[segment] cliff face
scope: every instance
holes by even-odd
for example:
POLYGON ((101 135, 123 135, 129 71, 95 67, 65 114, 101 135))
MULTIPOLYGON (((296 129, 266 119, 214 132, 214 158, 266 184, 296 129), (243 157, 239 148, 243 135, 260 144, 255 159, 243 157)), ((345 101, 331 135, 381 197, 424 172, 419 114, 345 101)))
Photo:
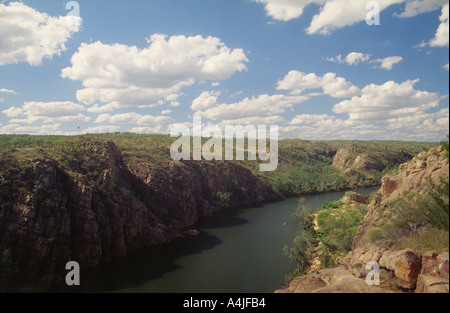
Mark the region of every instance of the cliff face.
MULTIPOLYGON (((112 142, 89 142, 85 148, 89 153, 80 153, 78 159, 69 159, 70 170, 60 168, 57 162, 48 158, 35 158, 20 165, 21 176, 12 171, 0 177, 0 252, 9 249, 20 270, 17 279, 26 279, 23 285, 13 286, 18 289, 32 286, 44 291, 66 274, 65 266, 68 261, 78 261, 82 268, 96 266, 113 258, 126 256, 128 251, 163 243, 177 237, 183 229, 192 226, 201 216, 208 216, 219 210, 236 206, 254 204, 275 199, 275 194, 257 177, 237 163, 231 162, 210 163, 206 162, 173 162, 168 167, 156 172, 152 175, 127 166, 120 152, 112 142), (33 184, 28 187, 16 180, 25 179, 33 184)), ((0 290, 7 288, 0 283, 0 290)))
POLYGON ((409 249, 398 251, 379 247, 369 239, 371 231, 388 224, 390 215, 384 214, 390 202, 402 196, 405 191, 414 192, 424 195, 429 192, 429 179, 439 185, 441 177, 449 177, 449 162, 445 152, 440 146, 419 154, 411 161, 400 166, 398 175, 388 175, 383 178, 383 184, 379 192, 375 194, 369 206, 369 210, 360 226, 354 239, 352 249, 346 257, 337 258, 338 268, 317 271, 317 273, 300 277, 293 280, 287 289, 278 291, 283 293, 338 292, 362 293, 383 292, 392 292, 392 287, 419 293, 449 293, 449 252, 439 254, 432 251, 416 251, 409 249), (367 285, 365 281, 366 276, 373 268, 367 270, 366 265, 370 262, 377 262, 380 268, 381 280, 381 288, 367 285))
POLYGON ((369 238, 370 232, 375 229, 386 224, 388 222, 383 213, 388 206, 388 203, 403 196, 404 191, 418 193, 423 195, 428 193, 429 178, 435 183, 439 185, 441 177, 448 177, 449 173, 449 162, 445 155, 445 151, 440 147, 438 147, 421 153, 414 157, 412 161, 402 164, 397 175, 386 175, 382 180, 382 186, 379 192, 376 193, 370 205, 370 209, 356 235, 353 244, 353 249, 362 248, 368 248, 371 244, 369 238))
POLYGON ((353 177, 360 181, 374 178, 375 173, 378 174, 396 165, 410 160, 413 156, 404 150, 397 148, 391 148, 386 147, 381 150, 379 146, 373 145, 360 145, 350 144, 343 148, 339 149, 333 159, 333 166, 342 171, 345 177, 349 178, 353 177))

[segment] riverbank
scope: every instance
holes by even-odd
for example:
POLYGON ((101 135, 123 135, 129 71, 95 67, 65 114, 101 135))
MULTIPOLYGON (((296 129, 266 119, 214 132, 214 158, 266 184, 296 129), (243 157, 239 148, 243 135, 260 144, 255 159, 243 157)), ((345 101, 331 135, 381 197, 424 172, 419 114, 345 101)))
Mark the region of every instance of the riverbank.
MULTIPOLYGON (((381 190, 374 195, 369 205, 369 209, 353 237, 349 253, 335 258, 337 268, 316 271, 315 273, 293 279, 287 288, 276 292, 374 292, 363 285, 367 277, 372 283, 377 275, 384 292, 449 293, 448 192, 448 145, 421 152, 411 161, 401 165, 397 174, 384 176, 381 190), (352 280, 347 277, 353 275, 352 280)), ((332 230, 333 238, 338 239, 345 227, 337 227, 341 212, 349 213, 349 208, 344 198, 338 205, 330 205, 334 210, 328 213, 320 211, 317 217, 317 223, 321 228, 313 230, 317 232, 323 231, 322 236, 327 236, 327 229, 332 230)), ((328 250, 332 245, 320 238, 328 250)))

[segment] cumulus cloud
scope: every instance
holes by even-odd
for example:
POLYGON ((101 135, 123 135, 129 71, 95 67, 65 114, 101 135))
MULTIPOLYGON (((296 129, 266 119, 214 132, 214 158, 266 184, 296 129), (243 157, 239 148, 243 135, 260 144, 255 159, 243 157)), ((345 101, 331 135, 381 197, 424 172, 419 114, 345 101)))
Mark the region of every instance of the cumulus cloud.
POLYGON ((108 125, 106 126, 99 126, 88 128, 83 130, 82 133, 87 134, 107 133, 112 133, 120 131, 120 126, 116 126, 108 125))
POLYGON ((412 115, 427 111, 429 109, 439 107, 439 95, 436 93, 432 93, 425 91, 416 90, 414 87, 418 80, 409 80, 399 84, 393 81, 389 81, 382 85, 371 84, 363 88, 359 97, 354 97, 349 100, 345 100, 335 105, 333 109, 334 113, 348 114, 351 120, 361 120, 372 121, 377 120, 382 121, 387 119, 412 115))
POLYGON ((387 70, 392 70, 393 66, 394 65, 403 61, 403 57, 399 56, 393 56, 371 60, 370 59, 372 55, 358 52, 350 52, 345 58, 340 54, 335 57, 327 58, 326 59, 331 62, 339 64, 346 64, 351 66, 353 65, 357 65, 361 63, 379 63, 379 65, 373 68, 381 68, 387 70))
POLYGON ((271 125, 279 123, 284 121, 284 118, 280 116, 276 115, 271 115, 273 116, 261 116, 263 117, 257 116, 244 118, 228 120, 224 120, 219 126, 232 125, 240 125, 244 126, 249 125, 271 125))
MULTIPOLYGON (((308 34, 321 34, 328 35, 333 31, 340 28, 353 25, 366 20, 366 17, 370 11, 366 7, 367 1, 355 0, 327 0, 319 13, 314 16, 309 27, 306 30, 308 34)), ((377 2, 381 11, 394 4, 403 2, 406 0, 377 0, 377 2)))
POLYGON ((303 115, 298 115, 293 118, 288 124, 292 125, 305 124, 313 124, 322 121, 322 120, 335 119, 335 117, 334 116, 330 116, 326 114, 321 115, 311 114, 301 114, 303 115))
POLYGON ((404 9, 402 13, 393 15, 403 18, 410 18, 420 14, 434 11, 439 9, 445 5, 449 0, 409 0, 406 4, 404 9))
POLYGON ((443 66, 441 67, 443 68, 448 71, 449 71, 449 63, 448 63, 443 66))
MULTIPOLYGON (((108 109, 127 106, 148 107, 160 105, 165 102, 174 107, 181 105, 177 100, 182 87, 191 85, 198 81, 210 80, 214 81, 228 79, 236 72, 247 70, 245 63, 249 61, 242 49, 229 49, 219 38, 196 36, 175 36, 169 37, 159 34, 154 34, 148 40, 149 47, 140 49, 135 46, 129 46, 118 44, 109 45, 98 42, 90 44, 82 44, 71 60, 72 66, 62 70, 62 77, 82 81, 84 89, 77 91, 77 99, 84 104, 93 105, 99 102, 106 103, 108 109)), ((98 111, 104 107, 97 106, 98 111)))
POLYGON ((203 91, 200 96, 193 100, 191 107, 192 110, 197 111, 205 110, 210 108, 216 105, 218 97, 220 96, 221 92, 217 91, 203 91))
POLYGON ((215 120, 234 120, 259 116, 272 115, 283 113, 285 112, 287 108, 291 108, 296 104, 302 103, 308 99, 308 97, 301 95, 297 96, 277 95, 270 95, 264 94, 256 97, 249 98, 247 97, 241 101, 229 104, 222 103, 213 105, 209 108, 205 110, 196 112, 195 115, 203 118, 207 118, 215 120))
POLYGON ((25 102, 22 108, 13 107, 2 112, 11 117, 23 116, 25 118, 10 120, 10 123, 53 123, 87 122, 91 119, 81 113, 85 110, 83 106, 79 104, 71 102, 25 102))
POLYGON ((8 109, 2 111, 2 113, 9 117, 16 117, 22 114, 23 112, 22 108, 12 107, 8 109))
POLYGON ((375 68, 379 68, 387 70, 392 70, 393 66, 403 61, 403 57, 399 56, 393 56, 389 57, 381 59, 376 59, 369 62, 374 63, 379 63, 379 65, 377 66, 375 66, 375 68))
POLYGON ((435 37, 430 41, 429 45, 432 47, 440 47, 449 46, 449 3, 447 2, 448 3, 444 6, 443 6, 441 15, 439 19, 441 23, 436 32, 435 37))
POLYGON ((273 19, 283 21, 288 21, 293 19, 298 18, 303 14, 304 8, 310 4, 316 3, 317 4, 323 4, 326 0, 252 0, 255 2, 262 3, 265 5, 265 9, 268 15, 272 17, 273 19))
POLYGON ((131 133, 146 134, 151 134, 160 133, 158 134, 164 133, 168 133, 168 128, 167 128, 162 125, 158 125, 154 127, 135 127, 130 130, 131 133))
POLYGON ((0 93, 7 93, 17 95, 18 93, 13 90, 2 88, 0 89, 0 93))
POLYGON ((0 134, 23 134, 46 135, 53 135, 58 133, 60 128, 61 124, 48 125, 34 126, 26 126, 19 124, 9 124, 2 127, 0 127, 0 134))
POLYGON ((72 34, 80 30, 80 23, 68 23, 65 16, 52 17, 45 13, 41 13, 30 7, 20 2, 12 2, 7 5, 0 3, 0 66, 3 65, 25 62, 33 66, 41 65, 44 59, 50 59, 55 55, 60 55, 62 51, 66 51, 66 42, 71 38, 72 34))
POLYGON ((359 53, 357 52, 351 52, 353 53, 349 53, 345 59, 345 62, 350 65, 357 65, 360 63, 367 62, 370 58, 370 54, 359 53))
POLYGON ((351 52, 344 58, 340 53, 338 56, 326 59, 331 62, 341 64, 345 63, 349 65, 358 65, 359 63, 363 63, 368 61, 372 55, 358 52, 351 52))
POLYGON ((322 89, 323 93, 335 98, 345 98, 355 96, 360 93, 359 88, 348 82, 347 82, 345 78, 337 77, 335 73, 328 73, 321 77, 313 73, 307 74, 296 70, 289 72, 284 79, 278 82, 277 90, 290 90, 291 94, 298 95, 309 89, 322 89))
POLYGON ((378 136, 382 133, 381 128, 377 125, 360 121, 356 121, 347 119, 342 119, 324 114, 323 115, 309 114, 303 114, 295 117, 289 124, 291 126, 278 127, 282 137, 286 137, 295 136, 302 139, 317 140, 344 139, 369 138, 372 136, 378 136))
POLYGON ((163 116, 142 115, 134 112, 130 112, 126 113, 113 115, 107 114, 100 114, 96 119, 95 123, 100 123, 104 124, 108 123, 113 124, 133 124, 142 125, 161 124, 175 121, 171 117, 163 116))

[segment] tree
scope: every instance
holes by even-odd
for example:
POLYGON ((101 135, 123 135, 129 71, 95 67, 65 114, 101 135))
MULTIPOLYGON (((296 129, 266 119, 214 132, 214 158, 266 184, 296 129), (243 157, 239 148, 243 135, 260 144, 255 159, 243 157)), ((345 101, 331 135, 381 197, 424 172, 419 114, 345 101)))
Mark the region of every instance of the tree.
POLYGON ((430 203, 426 212, 430 224, 434 227, 444 230, 449 230, 449 176, 445 177, 440 177, 440 184, 435 184, 430 178, 429 183, 429 203, 430 203))

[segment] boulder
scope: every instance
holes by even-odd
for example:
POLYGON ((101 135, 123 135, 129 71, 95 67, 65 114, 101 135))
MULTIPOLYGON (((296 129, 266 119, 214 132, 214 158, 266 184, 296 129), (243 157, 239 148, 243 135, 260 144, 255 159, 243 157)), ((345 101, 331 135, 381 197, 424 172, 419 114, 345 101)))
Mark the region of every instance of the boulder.
POLYGON ((416 293, 449 293, 449 279, 447 278, 437 277, 429 275, 424 275, 422 274, 418 276, 417 283, 416 293))
POLYGON ((395 276, 398 278, 400 287, 407 289, 414 289, 417 283, 417 279, 422 267, 422 261, 419 255, 415 252, 411 250, 404 250, 399 253, 396 258, 395 263, 395 276))

